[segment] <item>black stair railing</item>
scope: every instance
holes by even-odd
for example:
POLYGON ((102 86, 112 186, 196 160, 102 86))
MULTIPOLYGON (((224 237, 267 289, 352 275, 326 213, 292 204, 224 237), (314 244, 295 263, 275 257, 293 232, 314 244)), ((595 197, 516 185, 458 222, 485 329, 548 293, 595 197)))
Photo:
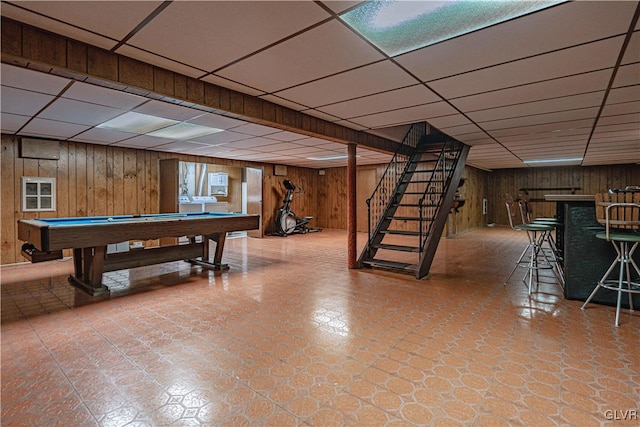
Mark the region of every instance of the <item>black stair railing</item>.
POLYGON ((433 227, 434 220, 442 208, 442 199, 446 189, 452 178, 457 163, 461 155, 463 146, 460 142, 453 140, 448 140, 443 146, 433 171, 422 195, 418 202, 419 226, 420 252, 422 253, 427 243, 433 227))
POLYGON ((414 149, 418 144, 422 136, 426 133, 427 127, 427 123, 423 122, 412 125, 410 129, 396 151, 372 194, 366 201, 368 213, 368 232, 367 253, 372 249, 372 238, 375 234, 371 230, 377 230, 384 217, 387 207, 394 202, 393 198, 398 184, 404 175, 409 164, 410 158, 407 148, 414 149))

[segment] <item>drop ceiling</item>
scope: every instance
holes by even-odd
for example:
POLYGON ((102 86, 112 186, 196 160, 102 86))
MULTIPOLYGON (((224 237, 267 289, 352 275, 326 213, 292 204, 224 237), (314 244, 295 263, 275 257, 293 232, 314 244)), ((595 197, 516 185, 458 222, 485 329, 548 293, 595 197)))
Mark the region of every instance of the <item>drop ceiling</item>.
MULTIPOLYGON (((361 4, 356 1, 108 1, 2 1, 1 15, 207 82, 255 96, 346 127, 398 140, 411 123, 425 121, 447 134, 471 146, 468 163, 486 169, 527 167, 526 160, 569 158, 583 158, 582 166, 640 162, 640 46, 639 1, 586 1, 568 2, 390 58, 350 28, 340 17, 361 4)), ((345 165, 345 160, 322 161, 309 159, 346 153, 344 145, 179 105, 40 72, 2 64, 2 132, 21 135, 318 168, 345 165), (130 111, 219 128, 225 131, 189 140, 172 140, 99 128, 98 124, 130 111)), ((387 163, 390 155, 358 146, 358 164, 387 163)))

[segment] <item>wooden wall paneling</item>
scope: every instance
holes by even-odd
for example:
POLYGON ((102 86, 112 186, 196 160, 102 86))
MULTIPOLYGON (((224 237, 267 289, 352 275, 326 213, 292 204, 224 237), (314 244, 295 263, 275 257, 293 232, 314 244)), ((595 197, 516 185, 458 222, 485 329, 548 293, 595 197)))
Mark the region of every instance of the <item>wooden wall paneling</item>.
POLYGON ((87 145, 79 143, 75 144, 76 154, 76 164, 75 162, 76 170, 76 211, 73 216, 88 216, 88 197, 87 152, 87 145))
POLYGON ((0 162, 0 178, 4 191, 0 195, 0 205, 2 208, 0 219, 0 235, 1 239, 0 250, 0 263, 4 264, 8 263, 12 263, 16 261, 16 243, 17 236, 15 216, 18 210, 16 204, 15 191, 8 191, 17 187, 15 182, 17 175, 15 168, 15 160, 17 156, 15 152, 17 146, 13 137, 5 137, 3 134, 2 139, 0 162))
POLYGON ((89 144, 85 144, 86 153, 85 157, 86 161, 86 195, 87 203, 86 216, 95 216, 96 214, 95 203, 96 205, 95 182, 95 170, 94 166, 95 162, 94 153, 94 149, 95 145, 89 144))
POLYGON ((123 160, 124 160, 123 166, 124 170, 123 180, 124 200, 124 214, 137 214, 137 181, 136 177, 137 165, 136 151, 128 148, 124 150, 123 160))
POLYGON ((71 217, 78 216, 77 207, 76 209, 77 193, 76 189, 77 187, 76 160, 77 156, 76 147, 76 143, 70 142, 67 143, 68 163, 67 175, 68 177, 68 188, 67 205, 68 203, 67 214, 71 217))
POLYGON ((136 171, 135 175, 136 195, 137 206, 136 207, 136 213, 138 214, 147 213, 146 196, 145 180, 146 168, 146 150, 140 150, 136 152, 136 171))
POLYGON ((126 213, 125 209, 124 196, 125 187, 124 186, 124 158, 125 152, 123 148, 118 147, 113 150, 113 190, 114 208, 113 215, 121 215, 126 213))
POLYGON ((105 184, 106 192, 106 211, 107 215, 114 215, 114 147, 106 147, 106 165, 105 176, 106 186, 105 184))
POLYGON ((18 141, 16 137, 14 140, 14 150, 15 158, 13 159, 15 176, 13 189, 15 214, 13 221, 14 225, 14 242, 17 242, 13 252, 14 259, 21 261, 21 255, 19 254, 20 250, 21 242, 17 241, 17 220, 25 218, 25 214, 22 212, 21 201, 21 177, 25 176, 24 163, 23 159, 19 159, 19 152, 18 141))
POLYGON ((61 217, 69 217, 68 185, 69 187, 68 172, 69 167, 68 160, 68 143, 60 143, 60 157, 56 164, 56 191, 57 207, 56 216, 61 217))
POLYGON ((146 174, 146 184, 147 206, 148 212, 158 212, 159 202, 159 183, 158 179, 159 167, 159 156, 157 152, 148 151, 148 166, 146 174))
POLYGON ((322 224, 323 227, 339 229, 346 229, 347 211, 346 213, 347 201, 346 167, 330 168, 325 169, 325 175, 321 177, 322 181, 318 188, 317 194, 319 202, 317 210, 318 221, 322 224))
POLYGON ((107 159, 106 150, 106 146, 98 145, 94 145, 93 150, 94 162, 93 160, 94 168, 93 196, 94 200, 94 215, 108 215, 107 200, 107 170, 106 163, 107 159))
MULTIPOLYGON (((58 160, 47 160, 39 159, 38 162, 38 176, 45 177, 56 178, 56 188, 57 186, 57 180, 58 170, 57 166, 58 160)), ((44 218, 58 217, 57 207, 58 205, 56 200, 56 211, 40 212, 36 216, 44 218)), ((57 188, 56 190, 56 197, 57 199, 57 188)))

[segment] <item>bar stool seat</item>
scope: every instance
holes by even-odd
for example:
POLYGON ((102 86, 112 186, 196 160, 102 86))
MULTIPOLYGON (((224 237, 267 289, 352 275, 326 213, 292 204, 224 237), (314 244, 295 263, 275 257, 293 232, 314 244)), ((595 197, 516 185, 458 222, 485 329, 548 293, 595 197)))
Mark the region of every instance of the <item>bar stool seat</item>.
POLYGON ((622 293, 627 293, 630 310, 634 312, 633 294, 640 294, 640 269, 633 259, 633 254, 640 244, 640 193, 620 193, 616 194, 602 193, 595 196, 596 204, 596 215, 598 222, 605 224, 605 232, 597 233, 595 238, 610 241, 614 247, 617 254, 616 258, 581 307, 583 311, 600 289, 605 289, 617 292, 615 327, 619 326, 622 293), (609 278, 619 264, 618 277, 610 279, 609 278), (631 266, 634 270, 637 278, 633 279, 631 266))

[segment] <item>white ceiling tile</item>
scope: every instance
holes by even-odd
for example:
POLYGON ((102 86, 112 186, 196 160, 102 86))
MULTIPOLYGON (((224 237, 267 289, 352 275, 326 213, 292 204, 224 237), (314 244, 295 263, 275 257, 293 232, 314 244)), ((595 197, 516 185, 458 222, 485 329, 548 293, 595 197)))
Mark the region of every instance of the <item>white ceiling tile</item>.
POLYGON ((34 118, 22 129, 21 134, 30 135, 35 135, 67 139, 88 129, 88 126, 43 119, 38 118, 34 118))
POLYGON ((358 125, 346 120, 340 120, 333 122, 336 124, 349 128, 360 131, 369 129, 367 127, 358 125))
POLYGON ((230 80, 216 75, 209 74, 200 80, 210 83, 232 90, 253 96, 257 96, 264 95, 265 92, 230 80))
POLYGON ((322 151, 314 147, 303 147, 301 146, 297 148, 290 148, 286 150, 289 155, 306 155, 313 156, 322 151))
POLYGON ((475 127, 468 118, 461 114, 455 114, 451 115, 435 118, 429 119, 429 124, 441 130, 459 126, 467 125, 471 125, 475 127))
POLYGON ((627 114, 612 116, 601 117, 598 121, 598 126, 606 125, 610 125, 628 123, 638 123, 639 116, 636 112, 632 114, 627 114))
POLYGON ((589 73, 521 86, 453 99, 452 103, 465 112, 478 111, 490 108, 501 107, 565 96, 569 96, 589 92, 605 90, 609 82, 612 70, 605 70, 589 73))
POLYGON ((638 128, 631 130, 612 132, 604 132, 594 133, 589 143, 604 142, 631 141, 635 143, 637 148, 640 149, 640 126, 638 128))
POLYGON ((227 147, 234 149, 257 149, 257 147, 268 145, 271 146, 278 142, 270 139, 259 137, 250 137, 252 138, 247 138, 243 140, 234 141, 227 144, 227 147))
POLYGON ((139 113, 181 121, 191 120, 204 114, 206 114, 202 111, 193 109, 157 100, 152 100, 132 110, 139 113))
POLYGON ((149 100, 143 97, 124 92, 116 91, 103 87, 81 82, 74 82, 72 86, 61 95, 64 98, 72 99, 110 107, 129 110, 149 100))
POLYGON ((35 92, 39 92, 45 94, 56 95, 70 83, 69 79, 64 78, 57 76, 2 63, 0 68, 1 82, 3 86, 9 86, 14 88, 25 89, 35 92))
POLYGON ((205 113, 201 115, 189 120, 190 124, 191 123, 222 129, 229 129, 234 127, 241 126, 247 123, 246 121, 240 120, 222 115, 209 113, 205 113))
POLYGON ((189 141, 196 142, 210 146, 213 145, 219 145, 229 143, 240 140, 247 139, 248 137, 247 135, 230 131, 226 130, 228 131, 220 132, 196 138, 191 138, 189 141))
POLYGON ((268 135, 268 138, 280 141, 293 141, 309 139, 309 137, 305 135, 297 133, 286 131, 283 131, 274 133, 268 135))
POLYGON ((2 111, 0 119, 1 131, 4 133, 12 133, 16 132, 23 126, 27 123, 31 116, 26 116, 7 113, 2 111))
POLYGON ((154 150, 174 152, 185 152, 189 151, 189 152, 197 150, 202 149, 209 146, 201 144, 196 143, 187 141, 178 141, 174 142, 171 142, 167 144, 163 145, 154 146, 154 150))
POLYGON ((428 83, 431 87, 443 96, 451 98, 527 84, 611 67, 615 62, 623 41, 625 37, 617 37, 585 45, 492 67, 428 83))
MULTIPOLYGON (((467 135, 476 135, 480 129, 479 127, 474 124, 465 124, 467 125, 462 125, 447 127, 443 127, 439 129, 449 135, 457 138, 460 136, 465 136, 470 137, 467 135)), ((484 139, 487 135, 483 132, 481 134, 484 139)))
POLYGON ((612 87, 616 88, 633 85, 640 85, 640 63, 635 64, 627 65, 619 67, 618 71, 615 78, 614 83, 612 87))
POLYGON ((411 128, 411 125, 404 125, 400 126, 394 126, 392 127, 373 129, 366 132, 375 135, 398 142, 401 142, 407 134, 411 128))
POLYGON ((362 1, 352 1, 330 0, 324 0, 321 2, 338 14, 339 14, 350 8, 364 2, 362 1))
MULTIPOLYGON (((279 142, 271 141, 271 144, 263 144, 259 151, 287 153, 288 150, 297 149, 301 147, 301 145, 297 143, 291 142, 279 142)), ((322 149, 322 147, 317 147, 317 146, 313 149, 322 149)))
POLYGON ((202 115, 189 120, 189 123, 194 123, 198 125, 213 127, 219 129, 229 129, 247 124, 247 122, 243 120, 234 119, 233 117, 224 116, 220 114, 204 113, 202 115))
POLYGON ((429 121, 430 118, 444 116, 457 113, 452 107, 444 102, 436 102, 430 104, 396 110, 349 119, 358 124, 372 128, 379 127, 384 127, 407 123, 425 121, 429 121))
MULTIPOLYGON (((618 124, 603 126, 599 124, 594 131, 594 136, 600 134, 600 133, 615 132, 629 130, 640 130, 640 120, 639 122, 618 124)), ((640 136, 640 133, 636 134, 640 136)))
MULTIPOLYGON (((394 58, 425 82, 464 72, 576 45, 623 33, 627 31, 635 6, 634 2, 567 2, 567 3, 534 13, 434 45, 394 58)), ((615 56, 620 51, 616 49, 615 56)))
POLYGON ((113 146, 117 146, 133 148, 150 148, 169 143, 171 140, 144 135, 139 135, 132 138, 119 142, 112 144, 113 146))
POLYGON ((331 122, 338 120, 338 117, 336 117, 332 115, 324 113, 324 112, 313 109, 308 110, 304 111, 305 114, 331 122))
POLYGON ((147 51, 142 50, 124 43, 123 45, 118 48, 116 52, 121 55, 131 57, 146 63, 194 78, 198 78, 203 75, 205 71, 155 54, 147 51))
POLYGON ((404 107, 425 104, 442 100, 437 95, 423 85, 414 85, 408 87, 346 101, 317 108, 321 111, 343 118, 349 118, 382 112, 404 107))
POLYGON ((224 69, 217 74, 235 81, 241 81, 255 88, 269 92, 273 92, 382 59, 382 55, 375 50, 340 23, 333 20, 264 51, 224 69))
POLYGON ((122 1, 116 2, 70 1, 20 1, 12 3, 18 4, 27 10, 17 8, 7 2, 2 2, 2 15, 40 28, 46 28, 50 31, 108 50, 117 44, 117 39, 123 37, 145 18, 146 14, 136 14, 118 13, 111 7, 110 3, 124 3, 130 5, 136 3, 148 3, 143 6, 151 11, 161 2, 130 2, 122 1), (96 34, 97 31, 106 31, 101 33, 96 34))
POLYGON ((640 85, 635 86, 627 87, 624 88, 611 89, 608 96, 607 101, 608 104, 622 103, 627 102, 640 100, 640 85))
POLYGON ((21 115, 34 115, 54 99, 53 96, 5 86, 2 86, 0 90, 0 103, 2 112, 6 112, 21 115))
POLYGON ((107 144, 109 144, 134 137, 136 134, 124 132, 103 128, 94 128, 89 129, 70 139, 74 141, 107 144))
POLYGON ((265 95, 260 97, 265 100, 269 101, 275 104, 289 108, 296 111, 300 111, 305 110, 309 108, 309 106, 302 105, 282 98, 274 95, 265 95))
POLYGON ((313 107, 334 103, 364 96, 374 93, 379 93, 415 84, 416 80, 396 65, 389 61, 383 61, 362 67, 278 92, 275 94, 289 100, 313 107))
POLYGON ((590 119, 594 122, 599 109, 597 106, 590 108, 582 108, 574 110, 543 114, 538 114, 527 116, 517 117, 500 120, 494 120, 480 123, 483 129, 488 130, 501 129, 505 129, 549 123, 555 124, 557 129, 562 129, 564 121, 571 121, 585 119, 590 119))
POLYGON ((58 98, 39 114, 38 117, 47 119, 92 126, 100 124, 124 113, 124 110, 64 98, 58 98))
POLYGON ((253 123, 249 123, 236 127, 232 128, 233 132, 236 132, 249 135, 256 136, 263 136, 279 132, 279 130, 277 129, 262 125, 253 123))
POLYGON ((612 116, 617 115, 634 113, 638 113, 638 119, 640 122, 640 101, 633 102, 621 103, 611 104, 607 104, 604 108, 601 114, 602 117, 612 116))
POLYGON ((178 1, 172 3, 161 13, 130 39, 129 44, 201 69, 212 71, 228 63, 271 44, 289 35, 331 16, 313 2, 205 1, 178 1))
POLYGON ((521 104, 495 108, 472 112, 467 113, 470 118, 477 122, 482 122, 504 118, 509 118, 547 113, 555 112, 588 107, 599 107, 602 103, 605 91, 597 92, 538 101, 530 102, 521 104))
POLYGON ((564 130, 575 129, 591 129, 594 121, 593 119, 584 119, 582 120, 568 121, 557 123, 548 123, 517 127, 513 128, 496 129, 489 132, 492 136, 499 139, 510 136, 523 135, 529 135, 546 132, 560 132, 564 130))
POLYGON ((623 65, 640 62, 640 32, 635 32, 632 36, 625 52, 623 59, 621 63, 623 65))

